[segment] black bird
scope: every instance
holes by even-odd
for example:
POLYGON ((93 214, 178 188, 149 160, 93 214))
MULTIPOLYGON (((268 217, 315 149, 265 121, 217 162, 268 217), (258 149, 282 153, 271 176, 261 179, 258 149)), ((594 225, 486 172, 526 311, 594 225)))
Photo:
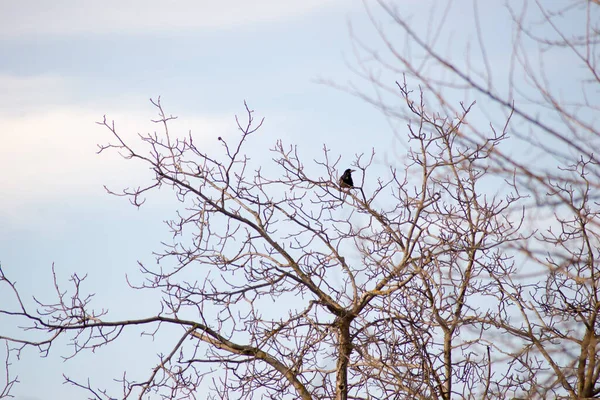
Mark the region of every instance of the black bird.
POLYGON ((351 174, 351 173, 355 171, 355 170, 350 169, 346 169, 342 176, 340 177, 339 182, 340 186, 343 188, 352 188, 354 187, 353 180, 351 174))

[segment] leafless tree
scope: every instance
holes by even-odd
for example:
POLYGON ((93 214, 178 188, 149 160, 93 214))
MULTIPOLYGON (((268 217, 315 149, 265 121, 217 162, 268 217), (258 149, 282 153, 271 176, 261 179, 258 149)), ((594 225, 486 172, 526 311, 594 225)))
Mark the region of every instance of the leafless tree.
MULTIPOLYGON (((181 205, 176 218, 167 223, 174 237, 159 254, 156 268, 139 263, 144 282, 132 288, 155 290, 163 307, 152 317, 115 320, 84 291, 83 278, 73 274, 67 291, 55 272, 56 300, 38 304, 39 310, 28 309, 15 283, 0 269, 0 284, 14 296, 15 308, 0 307, 4 320, 15 320, 38 337, 0 335, 15 354, 32 345, 46 355, 57 338, 69 338, 75 355, 118 341, 125 330, 140 328, 151 336, 162 330, 180 331, 146 376, 135 380, 130 372, 121 376, 122 392, 116 395, 94 382, 64 377, 96 399, 131 398, 210 398, 392 399, 599 398, 598 317, 598 162, 593 150, 598 141, 597 100, 590 95, 598 89, 598 5, 593 2, 574 2, 557 11, 537 2, 509 11, 516 25, 509 72, 531 83, 527 91, 515 77, 505 92, 496 88, 483 39, 480 35, 481 71, 471 62, 456 64, 437 51, 435 34, 422 39, 393 4, 381 1, 376 8, 402 30, 413 52, 402 51, 377 19, 377 12, 366 8, 389 52, 387 59, 357 39, 358 73, 375 87, 375 96, 353 87, 345 88, 380 108, 392 122, 403 122, 396 134, 406 150, 382 177, 373 176, 374 153, 357 155, 353 167, 357 170, 354 190, 338 186, 340 156, 324 146, 321 158, 307 164, 295 146, 278 141, 272 148, 273 160, 267 169, 253 163, 245 148, 262 124, 247 104, 245 119, 236 119, 240 135, 235 139, 220 139, 221 153, 207 154, 194 140, 193 134, 174 135, 160 100, 154 101, 161 131, 140 137, 145 147, 128 142, 112 121, 102 120, 112 138, 99 152, 116 151, 127 159, 147 165, 153 173, 148 184, 114 193, 139 206, 158 189, 170 189, 181 205), (535 70, 527 45, 539 43, 538 62, 549 49, 569 56, 586 68, 578 102, 564 101, 544 78, 544 62, 535 70), (566 33, 556 21, 569 12, 584 16, 579 33, 566 33), (559 38, 538 35, 527 13, 531 6, 559 38), (475 110, 483 101, 498 112, 483 126, 475 110), (372 72, 373 64, 397 77, 389 81, 372 72), (470 102, 454 98, 457 87, 470 102), (446 70, 445 80, 432 71, 446 70)), ((476 1, 474 21, 479 35, 486 30, 478 24, 476 1)))
MULTIPOLYGON (((520 196, 486 197, 478 186, 485 177, 488 154, 504 139, 504 132, 494 133, 482 145, 473 148, 460 146, 456 140, 461 124, 429 114, 422 96, 417 104, 410 99, 410 92, 404 83, 397 88, 406 96, 407 106, 420 121, 408 127, 413 148, 402 171, 390 169, 388 179, 379 178, 373 191, 338 187, 337 158, 331 159, 331 151, 324 148, 320 175, 308 176, 295 148, 278 142, 273 149, 276 171, 269 176, 259 168, 252 172, 242 146, 260 126, 247 106, 247 122, 237 121, 241 137, 234 144, 221 140, 224 154, 220 159, 203 153, 194 144, 193 136, 173 138, 160 101, 155 102, 164 132, 141 137, 148 147, 146 154, 135 151, 106 119, 102 123, 112 133, 114 141, 100 150, 117 150, 126 158, 147 163, 155 174, 151 184, 114 194, 128 197, 138 207, 149 192, 162 186, 170 186, 183 206, 178 219, 168 222, 176 240, 159 255, 159 271, 140 265, 147 278, 141 288, 154 288, 164 296, 162 312, 151 318, 110 321, 105 311, 95 312, 89 295, 82 294, 80 277, 72 276, 73 291, 67 294, 56 280, 56 303, 41 305, 40 316, 21 305, 9 314, 28 319, 31 329, 47 332, 47 338, 36 342, 8 337, 11 342, 48 351, 56 337, 70 334, 76 353, 111 343, 130 325, 147 325, 150 333, 166 325, 181 326, 181 334, 172 349, 161 358, 149 377, 142 381, 123 380, 123 398, 155 392, 168 398, 190 398, 197 392, 205 377, 203 366, 215 364, 221 380, 212 389, 219 398, 253 398, 259 393, 276 397, 288 395, 301 398, 450 398, 452 393, 472 393, 482 379, 491 380, 481 319, 485 318, 470 299, 484 294, 496 283, 482 280, 483 272, 504 276, 510 268, 496 247, 519 238, 519 219, 512 221, 502 214, 520 196), (475 328, 468 338, 458 336, 466 328, 475 328)), ((365 180, 374 155, 358 157, 355 164, 365 180)), ((67 378, 69 382, 85 388, 97 398, 113 398, 103 391, 67 378)), ((4 282, 19 299, 17 287, 3 275, 4 282)), ((462 120, 466 118, 471 108, 463 108, 462 120)))
POLYGON ((600 8, 597 1, 577 0, 556 4, 541 1, 507 2, 506 9, 513 23, 512 50, 503 54, 480 18, 483 2, 472 1, 470 8, 463 2, 436 2, 427 21, 405 17, 399 3, 381 0, 366 9, 386 51, 381 51, 355 37, 357 61, 355 72, 373 87, 372 93, 358 85, 338 87, 360 97, 381 110, 396 127, 416 119, 409 107, 399 107, 395 99, 406 100, 406 93, 399 92, 387 77, 402 75, 415 86, 424 87, 431 109, 463 123, 456 141, 466 147, 475 147, 488 140, 490 130, 502 129, 511 139, 489 153, 487 172, 507 181, 521 198, 507 209, 507 213, 523 210, 522 239, 508 242, 499 247, 514 261, 514 269, 503 274, 487 270, 497 290, 496 310, 488 309, 481 321, 495 340, 491 347, 491 374, 503 378, 486 386, 485 396, 505 398, 510 395, 525 398, 600 398, 598 335, 598 271, 599 229, 598 208, 600 177, 597 149, 600 143, 600 129, 597 116, 600 108, 599 87, 600 8), (472 12, 473 40, 459 46, 452 33, 452 8, 472 12), (461 98, 475 101, 485 109, 485 118, 472 115, 463 121, 461 98))

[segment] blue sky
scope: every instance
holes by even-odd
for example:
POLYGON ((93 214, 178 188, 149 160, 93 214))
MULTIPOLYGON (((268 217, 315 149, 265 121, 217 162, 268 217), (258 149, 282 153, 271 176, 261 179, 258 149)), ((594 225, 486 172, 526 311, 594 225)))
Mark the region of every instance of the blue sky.
MULTIPOLYGON (((244 99, 266 123, 249 145, 249 153, 258 160, 269 160, 269 149, 277 139, 297 145, 308 161, 316 157, 325 142, 346 166, 354 160, 357 153, 376 151, 376 163, 382 168, 395 154, 396 141, 384 117, 369 105, 345 93, 315 82, 319 78, 345 83, 356 78, 347 66, 355 64, 348 27, 351 22, 355 35, 377 47, 377 40, 361 1, 330 0, 276 1, 122 1, 84 2, 68 0, 50 2, 30 0, 0 2, 0 169, 0 263, 9 277, 16 280, 24 295, 51 299, 53 287, 51 269, 53 262, 60 280, 66 284, 70 273, 88 274, 87 290, 96 293, 95 305, 110 308, 112 318, 150 314, 160 299, 152 294, 128 290, 124 275, 136 277, 137 261, 153 262, 152 250, 160 250, 160 240, 168 240, 168 231, 161 221, 172 215, 174 203, 165 195, 151 199, 138 211, 125 200, 107 195, 102 185, 117 188, 138 183, 148 172, 113 155, 95 155, 96 144, 107 142, 109 132, 94 123, 106 115, 127 138, 157 129, 149 120, 157 116, 148 99, 160 96, 167 112, 180 117, 171 128, 185 135, 190 129, 198 143, 218 152, 218 137, 236 135, 234 115, 244 115, 244 99)), ((33 350, 25 351, 15 370, 21 382, 13 391, 19 400, 82 398, 80 391, 62 383, 63 372, 81 380, 93 375, 95 385, 108 382, 128 367, 144 366, 141 375, 148 371, 157 351, 151 341, 139 344, 133 332, 125 352, 121 344, 62 363, 69 349, 56 345, 47 359, 40 359, 33 350), (140 345, 134 361, 128 351, 140 345)), ((503 7, 487 5, 480 10, 490 32, 490 44, 503 51, 492 55, 493 62, 506 62, 505 47, 510 41, 510 20, 495 18, 503 7)), ((459 44, 473 33, 471 1, 457 1, 450 28, 459 44)), ((397 1, 403 15, 426 16, 433 2, 397 1)), ((417 29, 428 30, 430 21, 425 19, 417 29)))

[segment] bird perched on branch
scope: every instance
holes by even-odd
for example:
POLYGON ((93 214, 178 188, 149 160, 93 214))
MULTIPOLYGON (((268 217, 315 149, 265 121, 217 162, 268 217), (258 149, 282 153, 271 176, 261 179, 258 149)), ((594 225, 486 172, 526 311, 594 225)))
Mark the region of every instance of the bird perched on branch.
POLYGON ((352 188, 354 187, 353 180, 351 174, 351 173, 355 171, 355 170, 350 169, 346 169, 342 176, 340 177, 339 181, 339 185, 343 188, 352 188))

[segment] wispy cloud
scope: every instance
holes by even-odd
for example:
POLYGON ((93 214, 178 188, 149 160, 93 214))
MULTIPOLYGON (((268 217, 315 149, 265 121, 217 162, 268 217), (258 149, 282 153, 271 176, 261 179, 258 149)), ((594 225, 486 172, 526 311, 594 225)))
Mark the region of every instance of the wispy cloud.
MULTIPOLYGON (((108 129, 95 123, 103 119, 102 112, 107 112, 107 118, 114 121, 119 133, 138 144, 137 134, 160 131, 160 126, 151 122, 157 114, 150 104, 119 105, 117 110, 113 105, 109 107, 99 107, 95 110, 85 106, 73 105, 44 105, 45 99, 36 98, 35 94, 52 90, 60 93, 68 81, 48 77, 14 78, 3 76, 0 88, 10 86, 25 99, 29 99, 31 107, 27 108, 21 115, 12 111, 0 110, 2 122, 0 154, 0 168, 3 172, 0 176, 0 217, 15 223, 27 223, 27 219, 35 220, 35 209, 53 204, 68 204, 75 197, 88 200, 101 194, 105 184, 116 190, 148 180, 148 168, 125 163, 115 152, 100 156, 95 154, 98 149, 97 144, 109 142, 111 138, 108 129)), ((229 116, 214 116, 190 115, 172 122, 172 134, 185 135, 191 129, 196 141, 206 147, 218 146, 217 136, 226 136, 235 130, 235 121, 229 116)), ((146 153, 149 149, 140 149, 146 153)))
POLYGON ((15 113, 24 114, 29 110, 51 104, 61 104, 68 101, 72 81, 67 80, 55 75, 47 74, 24 77, 0 73, 0 113, 15 113))
POLYGON ((100 2, 93 2, 73 0, 59 0, 50 2, 42 0, 25 0, 21 1, 0 1, 0 35, 5 38, 26 35, 36 35, 45 34, 66 35, 88 33, 151 33, 155 32, 196 30, 210 28, 229 28, 259 22, 282 20, 344 4, 343 0, 311 0, 295 1, 261 0, 248 1, 244 0, 181 0, 175 1, 153 0, 133 0, 129 1, 107 0, 100 2))

